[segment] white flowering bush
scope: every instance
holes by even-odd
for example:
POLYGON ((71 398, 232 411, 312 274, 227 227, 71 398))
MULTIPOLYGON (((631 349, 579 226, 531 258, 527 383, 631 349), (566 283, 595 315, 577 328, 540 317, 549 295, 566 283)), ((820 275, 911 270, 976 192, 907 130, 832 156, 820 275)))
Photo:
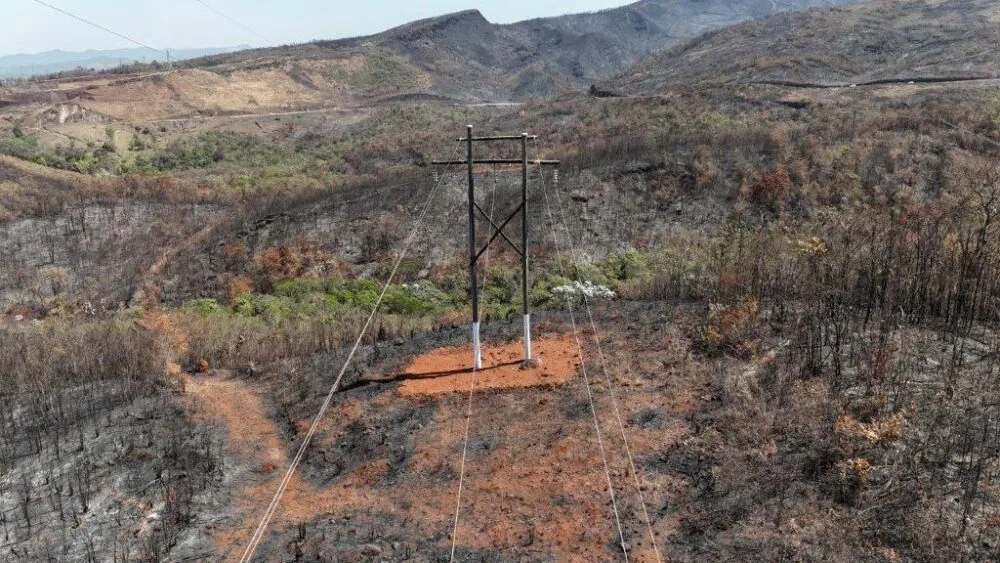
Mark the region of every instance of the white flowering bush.
POLYGON ((608 287, 603 285, 598 285, 588 281, 575 281, 571 283, 555 287, 551 291, 553 295, 560 300, 576 303, 581 302, 585 299, 589 301, 602 300, 610 300, 616 297, 615 292, 608 287))

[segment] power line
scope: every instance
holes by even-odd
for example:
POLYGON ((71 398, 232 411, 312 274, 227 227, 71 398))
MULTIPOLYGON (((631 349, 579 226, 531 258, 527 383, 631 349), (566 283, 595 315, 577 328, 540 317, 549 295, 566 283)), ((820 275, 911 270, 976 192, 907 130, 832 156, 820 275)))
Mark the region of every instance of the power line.
MULTIPOLYGON (((240 559, 240 563, 249 563, 255 554, 290 482, 310 445, 312 440, 328 410, 345 374, 371 325, 402 262, 405 258, 429 210, 435 195, 448 172, 447 168, 429 192, 423 207, 414 224, 392 269, 372 310, 360 332, 356 341, 299 448, 244 552, 240 559)), ((456 143, 455 155, 460 145, 456 143)))
POLYGON ((252 29, 233 18, 229 16, 225 13, 201 0, 194 0, 194 1, 225 19, 231 23, 256 36, 269 44, 275 43, 265 36, 252 29))
POLYGON ((476 382, 477 370, 472 370, 470 386, 468 394, 467 410, 465 423, 463 448, 460 466, 460 475, 458 489, 456 497, 456 506, 453 526, 450 562, 454 563, 458 539, 458 534, 462 497, 469 440, 469 434, 470 430, 473 406, 473 400, 476 382))
MULTIPOLYGON (((607 361, 588 296, 584 292, 583 300, 600 360, 605 382, 608 389, 629 464, 631 475, 634 481, 644 520, 654 552, 657 563, 662 561, 643 492, 638 470, 636 466, 623 421, 612 379, 609 373, 607 361)), ((555 189, 555 196, 560 214, 560 221, 567 238, 570 252, 576 255, 576 250, 566 217, 565 207, 558 189, 555 189)), ((544 176, 539 169, 547 206, 548 199, 544 176)), ((631 375, 631 367, 626 361, 626 365, 631 375)), ((553 223, 553 235, 556 229, 553 223)), ((550 219, 552 218, 550 209, 550 219)))
MULTIPOLYGON (((657 562, 661 563, 661 558, 652 527, 651 521, 645 499, 642 491, 642 487, 630 445, 628 440, 613 383, 609 373, 605 356, 588 297, 584 294, 584 299, 594 339, 597 346, 605 381, 608 388, 614 411, 620 431, 638 496, 640 501, 644 519, 657 562)), ((631 366, 627 367, 631 374, 631 366)))
MULTIPOLYGON (((638 472, 626 432, 615 391, 613 382, 610 376, 602 342, 595 322, 593 313, 588 296, 584 292, 583 300, 600 360, 606 385, 608 389, 624 446, 644 518, 657 563, 662 561, 644 496, 638 472)), ((560 215, 560 220, 566 235, 570 252, 576 255, 576 250, 566 217, 565 207, 557 188, 554 192, 560 215)), ((544 176, 539 169, 547 204, 548 206, 548 199, 544 176)), ((632 368, 626 363, 630 373, 632 368)), ((556 227, 553 223, 553 235, 556 227)), ((549 212, 551 220, 551 208, 549 212)))
POLYGON ((150 46, 137 40, 79 16, 41 0, 32 0, 35 2, 84 23, 128 41, 139 46, 166 55, 169 59, 169 53, 167 52, 150 46))
MULTIPOLYGON (((465 425, 463 449, 460 467, 460 475, 453 529, 450 562, 454 563, 456 554, 461 507, 468 448, 473 405, 473 401, 476 382, 477 371, 473 368, 469 392, 465 425)), ((495 209, 497 190, 497 168, 494 164, 492 199, 490 209, 490 220, 492 221, 495 209)), ((489 260, 489 247, 486 248, 484 259, 483 287, 485 287, 489 274, 488 270, 489 260)), ((485 300, 480 307, 486 308, 485 300)))
MULTIPOLYGON (((620 411, 613 382, 610 376, 602 342, 595 321, 589 297, 583 292, 583 300, 600 360, 605 382, 608 389, 629 464, 631 473, 634 480, 644 519, 657 562, 661 563, 661 558, 644 496, 638 472, 626 432, 623 419, 620 411)), ((569 242, 570 252, 576 255, 576 249, 570 232, 563 202, 557 188, 554 192, 560 215, 560 220, 569 242)), ((541 180, 544 186, 544 174, 541 180)), ((628 368, 631 374, 631 367, 626 364, 628 368)))
MULTIPOLYGON (((594 422, 599 452, 602 459, 604 472, 612 505, 614 518, 625 562, 629 562, 628 550, 620 517, 617 500, 609 466, 602 433, 591 386, 573 305, 571 299, 567 298, 566 302, 577 347, 581 371, 583 376, 590 408, 594 422)), ((543 177, 542 189, 554 244, 561 273, 565 274, 565 269, 561 247, 556 231, 556 220, 553 214, 544 180, 544 175, 539 164, 539 174, 543 177)), ((567 236, 567 244, 572 248, 572 239, 567 236)))

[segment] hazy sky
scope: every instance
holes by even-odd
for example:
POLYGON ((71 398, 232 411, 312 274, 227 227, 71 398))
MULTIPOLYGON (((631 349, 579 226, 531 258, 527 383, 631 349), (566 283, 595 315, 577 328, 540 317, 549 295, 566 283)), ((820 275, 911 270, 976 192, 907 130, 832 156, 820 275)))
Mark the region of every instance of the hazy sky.
MULTIPOLYGON (((193 0, 44 0, 49 3, 157 48, 178 48, 278 44, 370 34, 417 19, 473 8, 479 9, 491 22, 504 23, 537 17, 596 10, 626 4, 629 0, 441 0, 216 0, 203 1, 267 38, 269 42, 235 25, 193 0)), ((3 26, 0 35, 0 55, 38 52, 55 49, 78 51, 89 49, 108 49, 134 46, 126 41, 82 23, 31 0, 1 0, 3 26)))

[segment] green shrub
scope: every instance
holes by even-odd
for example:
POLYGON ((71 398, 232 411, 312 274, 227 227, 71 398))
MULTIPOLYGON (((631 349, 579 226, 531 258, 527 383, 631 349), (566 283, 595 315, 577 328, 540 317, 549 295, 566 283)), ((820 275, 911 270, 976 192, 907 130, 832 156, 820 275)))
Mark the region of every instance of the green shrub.
POLYGON ((505 266, 494 266, 489 268, 481 294, 484 305, 489 316, 498 317, 506 317, 515 312, 520 310, 520 295, 521 279, 520 270, 505 266))
POLYGON ((247 317, 260 317, 266 321, 274 323, 292 315, 294 311, 291 303, 288 299, 272 295, 251 294, 237 297, 233 309, 239 315, 247 317))
POLYGON ((362 279, 358 280, 341 280, 336 286, 328 288, 326 292, 327 296, 327 301, 334 304, 371 307, 376 303, 381 292, 381 288, 375 280, 369 279, 362 279))
POLYGON ((405 314, 410 315, 421 314, 425 314, 433 310, 433 304, 427 302, 421 299, 412 291, 408 288, 403 286, 392 286, 387 289, 384 299, 382 303, 383 311, 390 314, 405 314))
POLYGON ((228 309, 219 304, 215 299, 205 298, 201 298, 188 301, 182 305, 182 310, 196 313, 205 316, 215 314, 226 313, 228 309))
POLYGON ((570 262, 564 257, 564 263, 561 271, 566 272, 569 278, 573 281, 590 282, 597 285, 609 286, 613 285, 611 279, 605 274, 602 264, 597 264, 589 262, 570 262))
POLYGON ((35 161, 40 155, 37 141, 33 138, 15 134, 14 138, 0 138, 0 153, 26 160, 35 161))
POLYGON ((336 286, 337 280, 330 278, 293 278, 277 282, 274 286, 273 294, 277 296, 283 297, 295 300, 300 300, 308 295, 318 293, 331 293, 336 286))
POLYGON ((563 276, 551 274, 544 274, 536 279, 529 290, 529 301, 532 307, 538 309, 547 309, 561 306, 560 302, 553 297, 552 288, 568 285, 572 281, 563 276))
POLYGON ((384 312, 389 314, 422 315, 441 311, 448 307, 451 303, 449 296, 428 281, 425 280, 417 283, 391 286, 387 291, 383 302, 384 312))
POLYGON ((141 156, 138 160, 139 167, 148 172, 166 172, 180 170, 210 168, 225 162, 261 168, 278 165, 289 160, 295 159, 294 153, 286 148, 269 143, 253 136, 215 131, 208 131, 194 139, 172 142, 163 149, 150 155, 141 156))
POLYGON ((601 269, 605 276, 611 280, 620 281, 625 281, 638 278, 649 273, 651 268, 652 262, 651 258, 647 255, 635 249, 629 249, 622 252, 613 253, 607 256, 601 265, 601 269))
MULTIPOLYGON (((332 307, 355 307, 367 309, 374 306, 382 291, 382 285, 376 280, 366 279, 318 278, 314 279, 297 278, 278 282, 274 289, 274 297, 297 303, 296 310, 304 314, 314 314, 316 310, 316 303, 321 302, 332 307)), ((452 297, 427 280, 415 283, 389 286, 382 303, 382 311, 387 314, 414 315, 422 315, 444 311, 455 303, 452 297)))

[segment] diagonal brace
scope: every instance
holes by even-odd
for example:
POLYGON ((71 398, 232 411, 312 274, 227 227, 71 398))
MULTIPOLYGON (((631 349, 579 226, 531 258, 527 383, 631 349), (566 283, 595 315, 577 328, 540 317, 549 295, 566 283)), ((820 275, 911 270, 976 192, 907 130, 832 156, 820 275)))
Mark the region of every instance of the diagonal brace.
MULTIPOLYGON (((471 261, 474 265, 478 260, 490 246, 499 235, 522 257, 525 253, 507 237, 503 232, 504 228, 517 216, 523 206, 522 203, 498 228, 493 222, 480 208, 480 210, 487 218, 492 226, 494 227, 495 231, 487 243, 476 255, 471 261)), ((476 205, 477 209, 480 206, 476 205)))
MULTIPOLYGON (((503 224, 502 226, 497 226, 492 217, 483 210, 475 201, 473 204, 480 213, 509 245, 517 252, 521 253, 520 249, 507 237, 503 230, 517 212, 520 211, 522 206, 519 206, 503 224)), ((489 240, 491 244, 495 237, 495 236, 489 240)))

